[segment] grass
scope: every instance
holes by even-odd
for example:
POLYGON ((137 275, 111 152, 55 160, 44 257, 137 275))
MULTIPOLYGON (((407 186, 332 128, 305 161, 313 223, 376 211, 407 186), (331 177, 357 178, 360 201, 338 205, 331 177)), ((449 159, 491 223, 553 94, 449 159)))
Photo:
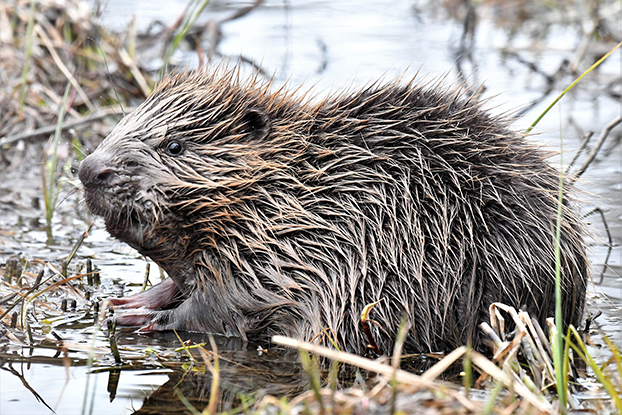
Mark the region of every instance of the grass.
MULTIPOLYGON (((518 349, 524 355, 537 347, 524 348, 526 341, 535 331, 523 332, 520 328, 495 354, 495 360, 490 360, 478 353, 465 347, 458 348, 419 376, 399 368, 400 353, 398 344, 390 364, 287 338, 276 337, 273 342, 300 349, 303 366, 311 380, 309 390, 293 398, 275 397, 270 396, 258 399, 253 396, 246 397, 239 408, 233 408, 230 413, 255 414, 273 410, 285 414, 304 412, 309 413, 341 414, 352 413, 367 402, 393 409, 393 413, 403 411, 406 405, 432 405, 450 412, 497 413, 504 408, 512 408, 511 413, 556 413, 555 400, 548 390, 555 373, 539 381, 530 378, 547 365, 539 363, 531 369, 518 361, 518 349), (367 390, 363 384, 352 389, 337 387, 337 370, 345 364, 357 367, 362 371, 370 371, 380 374, 367 390), (474 386, 469 381, 463 389, 456 383, 439 380, 442 374, 461 360, 464 368, 464 382, 471 379, 469 372, 480 377, 474 386), (318 356, 332 360, 333 364, 326 375, 319 367, 318 356), (485 401, 475 399, 471 391, 484 387, 489 391, 485 401)), ((568 379, 571 351, 586 362, 596 378, 611 397, 611 407, 619 411, 622 407, 618 393, 622 371, 622 358, 618 349, 606 339, 612 355, 610 360, 600 365, 591 357, 579 333, 574 329, 565 337, 564 362, 564 379, 568 379)), ((212 355, 197 345, 187 345, 180 336, 183 347, 177 350, 189 354, 183 360, 190 362, 190 371, 203 373, 197 365, 205 365, 212 374, 208 404, 202 409, 187 409, 194 414, 213 414, 217 412, 221 379, 217 347, 212 343, 212 355), (191 358, 190 351, 199 352, 202 359, 191 358)), ((54 275, 42 280, 35 292, 26 293, 26 305, 36 300, 40 303, 35 309, 44 310, 41 304, 43 293, 49 293, 70 283, 74 284, 87 274, 81 273, 64 278, 56 266, 54 275)), ((498 307, 526 324, 532 320, 529 316, 499 304, 498 307)), ((107 352, 92 347, 89 356, 90 366, 107 352)), ((92 400, 85 396, 83 414, 92 411, 92 400)), ((178 388, 175 393, 179 401, 191 406, 190 400, 183 396, 178 388)), ((172 353, 169 358, 171 363, 181 364, 178 353, 172 353)), ((599 411, 607 408, 608 403, 602 400, 599 411)), ((157 359, 166 365, 168 360, 161 357, 157 359)), ((132 352, 122 360, 132 359, 132 352)), ((75 347, 60 344, 58 348, 75 347)))
POLYGON ((186 397, 182 393, 178 388, 174 388, 174 393, 183 405, 194 415, 208 415, 217 413, 216 409, 219 401, 220 383, 220 371, 218 351, 214 338, 210 334, 209 339, 212 350, 209 353, 202 345, 186 346, 177 333, 175 333, 182 345, 181 349, 186 351, 192 363, 196 363, 194 358, 190 352, 191 348, 197 348, 205 365, 212 375, 212 379, 211 384, 208 404, 202 411, 198 411, 186 397))
POLYGON ((59 108, 59 113, 55 133, 51 142, 46 152, 46 160, 42 166, 42 175, 43 195, 45 206, 45 216, 48 229, 48 236, 51 237, 52 229, 52 220, 57 201, 60 188, 60 183, 57 179, 56 173, 58 160, 58 149, 70 91, 71 91, 71 83, 68 82, 61 102, 59 108))
POLYGON ((567 376, 564 376, 564 372, 563 368, 566 367, 564 356, 563 325, 562 296, 561 233, 563 209, 564 191, 563 146, 563 136, 560 125, 560 160, 559 177, 558 200, 555 233, 555 325, 556 329, 552 334, 552 344, 556 378, 556 385, 560 409, 562 414, 566 414, 567 402, 567 376))
POLYGON ((537 118, 528 128, 525 132, 525 135, 530 133, 533 129, 540 121, 559 101, 563 96, 577 85, 584 77, 601 64, 612 54, 618 49, 622 46, 622 42, 620 42, 606 54, 591 66, 574 81, 565 89, 562 92, 537 118))
POLYGON ((209 2, 209 0, 192 0, 189 4, 182 18, 182 20, 171 42, 167 46, 166 52, 164 56, 161 73, 161 78, 163 76, 172 56, 179 47, 180 43, 185 37, 209 2))
POLYGON ((318 403, 319 407, 319 413, 324 415, 326 412, 321 392, 322 387, 321 378, 317 357, 310 355, 306 350, 300 349, 300 358, 303 368, 310 378, 310 387, 314 397, 318 403))
POLYGON ((570 348, 572 348, 579 358, 585 362, 592 371, 597 379, 611 398, 616 409, 622 414, 622 398, 620 394, 622 387, 620 383, 622 379, 622 355, 619 349, 605 336, 606 343, 612 355, 611 359, 603 365, 599 366, 588 352, 587 348, 580 335, 575 328, 570 327, 569 332, 565 339, 570 348), (609 374, 605 370, 612 361, 616 361, 617 375, 616 380, 616 372, 609 374))
MULTIPOLYGON (((561 413, 566 415, 568 408, 568 371, 570 355, 568 351, 570 347, 576 350, 575 345, 568 342, 568 337, 566 337, 567 344, 564 344, 562 304, 561 269, 561 230, 564 194, 563 143, 563 136, 560 125, 560 163, 559 174, 558 205, 555 230, 555 326, 551 333, 551 343, 554 361, 557 396, 561 413)), ((622 46, 622 42, 620 42, 599 60, 592 65, 565 89, 558 96, 537 118, 525 132, 525 135, 529 134, 539 122, 561 99, 564 95, 576 86, 584 77, 601 64, 614 52, 622 46)), ((587 350, 583 348, 582 359, 587 362, 592 360, 587 350)), ((573 326, 569 330, 577 331, 573 326)), ((622 414, 622 407, 618 408, 622 414)), ((601 377, 596 376, 601 381, 601 377)))

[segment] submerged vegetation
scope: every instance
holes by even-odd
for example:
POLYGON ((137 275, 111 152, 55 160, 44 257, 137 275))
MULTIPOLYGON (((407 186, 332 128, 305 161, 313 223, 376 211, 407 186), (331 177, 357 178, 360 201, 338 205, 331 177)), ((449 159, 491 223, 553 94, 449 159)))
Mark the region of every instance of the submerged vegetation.
MULTIPOLYGON (((87 365, 91 375, 106 370, 109 374, 108 392, 111 400, 115 398, 121 370, 169 369, 172 387, 145 400, 143 413, 155 413, 164 406, 193 413, 384 413, 562 413, 583 410, 600 413, 622 413, 622 355, 618 346, 603 335, 606 360, 597 362, 591 355, 594 335, 589 320, 584 331, 573 328, 563 334, 551 319, 549 327, 539 327, 527 313, 498 304, 491 305, 491 322, 482 326, 491 341, 491 360, 463 346, 446 356, 402 356, 398 348, 392 356, 377 361, 284 338, 275 338, 269 350, 259 348, 255 353, 267 362, 280 361, 281 356, 298 361, 281 346, 299 349, 302 365, 283 373, 262 372, 264 390, 234 386, 256 378, 235 353, 224 350, 184 332, 158 349, 147 349, 120 341, 128 332, 104 334, 99 328, 107 310, 99 310, 100 299, 110 295, 113 287, 101 283, 98 270, 76 252, 87 233, 88 216, 70 240, 80 239, 69 255, 62 253, 55 258, 38 259, 37 254, 14 255, 5 229, 0 229, 0 365, 30 389, 23 375, 11 367, 14 362, 29 362, 27 354, 16 355, 17 350, 51 349, 55 354, 44 362, 62 366, 87 365), (79 341, 63 338, 70 330, 84 330, 79 341), (517 326, 513 332, 504 331, 507 317, 517 326), (423 361, 427 368, 416 375, 412 367, 423 361), (119 352, 111 359, 112 344, 119 352)), ((17 200, 18 208, 0 203, 2 223, 23 223, 25 218, 45 217, 49 243, 54 244, 52 231, 63 227, 63 221, 52 218, 60 200, 78 199, 73 171, 85 148, 94 148, 119 118, 148 96, 163 67, 171 66, 181 41, 193 46, 201 64, 219 56, 220 26, 254 11, 263 1, 257 1, 219 20, 196 25, 196 19, 207 3, 194 0, 175 24, 154 33, 139 34, 133 23, 125 33, 113 33, 98 25, 98 13, 91 14, 86 3, 76 0, 47 2, 20 0, 0 3, 0 168, 12 185, 1 187, 3 200, 17 200), (29 209, 27 196, 45 201, 43 211, 33 202, 29 209), (37 182, 32 191, 24 192, 25 186, 37 182)), ((525 19, 537 19, 538 12, 552 19, 562 15, 580 25, 584 14, 592 25, 581 32, 576 52, 549 78, 553 89, 557 74, 575 79, 621 40, 613 24, 616 1, 570 2, 555 6, 547 2, 515 2, 525 19), (597 47, 607 46, 600 54, 590 52, 597 47)), ((449 15, 464 22, 457 68, 463 80, 470 77, 462 69, 473 51, 478 3, 445 1, 449 15)), ((496 20, 510 19, 508 6, 487 2, 496 20)), ((600 149, 606 137, 620 122, 619 116, 608 124, 595 148, 600 149)), ((508 48, 504 53, 533 68, 538 63, 528 62, 508 48)), ((93 413, 93 401, 84 396, 82 413, 93 413)), ((32 389, 33 396, 51 411, 54 405, 32 389)), ((259 68, 252 60, 239 55, 233 58, 259 68)), ((522 29, 515 24, 508 29, 511 35, 522 29)), ((585 149, 591 134, 585 133, 585 149)), ((550 98, 550 89, 541 99, 550 98)))

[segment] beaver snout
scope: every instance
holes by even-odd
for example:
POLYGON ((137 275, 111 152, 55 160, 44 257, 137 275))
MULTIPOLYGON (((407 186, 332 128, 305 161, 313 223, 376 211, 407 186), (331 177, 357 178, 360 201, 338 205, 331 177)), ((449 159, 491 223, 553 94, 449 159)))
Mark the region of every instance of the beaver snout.
POLYGON ((82 161, 79 168, 78 175, 80 180, 85 187, 90 188, 109 185, 113 181, 115 174, 114 170, 107 166, 105 162, 99 154, 91 154, 82 161))

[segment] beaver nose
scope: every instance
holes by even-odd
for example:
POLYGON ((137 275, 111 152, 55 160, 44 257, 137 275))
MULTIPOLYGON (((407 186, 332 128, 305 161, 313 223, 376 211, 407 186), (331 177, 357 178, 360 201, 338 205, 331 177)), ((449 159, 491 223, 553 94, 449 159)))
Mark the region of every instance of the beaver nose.
POLYGON ((92 154, 85 158, 81 163, 78 172, 78 177, 85 187, 96 187, 109 184, 112 180, 115 174, 113 169, 109 168, 98 154, 92 154))

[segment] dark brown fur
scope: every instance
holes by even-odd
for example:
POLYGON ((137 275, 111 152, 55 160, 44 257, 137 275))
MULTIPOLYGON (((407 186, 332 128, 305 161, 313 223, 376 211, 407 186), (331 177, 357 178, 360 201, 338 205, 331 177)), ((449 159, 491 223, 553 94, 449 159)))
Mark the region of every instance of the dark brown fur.
MULTIPOLYGON (((111 235, 129 244, 164 268, 171 278, 144 293, 115 301, 119 324, 144 326, 143 332, 170 329, 213 332, 261 341, 275 332, 310 340, 327 330, 347 350, 363 353, 368 341, 361 327, 360 315, 365 305, 380 300, 369 316, 384 329, 372 325, 374 338, 384 353, 389 352, 403 314, 411 326, 404 350, 411 352, 445 351, 466 343, 483 348, 478 324, 488 319, 488 306, 496 301, 529 310, 541 323, 554 313, 555 252, 554 246, 559 179, 557 171, 546 164, 543 154, 507 128, 506 121, 490 116, 462 95, 396 83, 335 96, 314 105, 255 81, 238 81, 233 73, 176 75, 159 87, 143 105, 124 119, 79 168, 88 207, 103 218, 111 235)), ((579 325, 583 310, 588 270, 579 220, 565 204, 563 211, 561 241, 564 322, 579 325)))

